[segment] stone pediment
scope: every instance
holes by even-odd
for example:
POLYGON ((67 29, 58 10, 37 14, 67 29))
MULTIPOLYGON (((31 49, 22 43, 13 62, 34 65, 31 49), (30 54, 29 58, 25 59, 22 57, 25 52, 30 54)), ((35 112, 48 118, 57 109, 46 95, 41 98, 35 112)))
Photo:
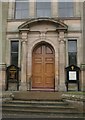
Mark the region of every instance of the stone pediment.
POLYGON ((19 26, 18 29, 21 30, 27 30, 28 28, 28 31, 31 27, 32 26, 36 24, 41 23, 41 24, 44 23, 49 23, 57 28, 55 29, 58 30, 62 30, 67 31, 68 27, 67 25, 60 20, 49 18, 35 18, 37 19, 32 19, 27 21, 19 26))

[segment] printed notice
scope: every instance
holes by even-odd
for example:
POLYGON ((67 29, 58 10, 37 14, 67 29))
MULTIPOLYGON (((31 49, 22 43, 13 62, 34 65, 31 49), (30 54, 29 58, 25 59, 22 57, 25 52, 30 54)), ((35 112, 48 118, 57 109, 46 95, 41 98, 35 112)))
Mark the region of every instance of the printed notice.
POLYGON ((69 80, 77 80, 76 75, 76 71, 69 71, 69 80))

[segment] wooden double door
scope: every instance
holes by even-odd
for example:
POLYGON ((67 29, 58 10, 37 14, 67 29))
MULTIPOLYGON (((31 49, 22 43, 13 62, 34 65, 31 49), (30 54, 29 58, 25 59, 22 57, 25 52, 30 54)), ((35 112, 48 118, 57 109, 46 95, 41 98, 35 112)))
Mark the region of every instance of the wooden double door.
POLYGON ((38 45, 34 48, 32 56, 32 88, 43 89, 54 89, 54 85, 55 71, 55 66, 54 68, 55 64, 55 59, 54 50, 52 46, 48 44, 44 43, 38 45))

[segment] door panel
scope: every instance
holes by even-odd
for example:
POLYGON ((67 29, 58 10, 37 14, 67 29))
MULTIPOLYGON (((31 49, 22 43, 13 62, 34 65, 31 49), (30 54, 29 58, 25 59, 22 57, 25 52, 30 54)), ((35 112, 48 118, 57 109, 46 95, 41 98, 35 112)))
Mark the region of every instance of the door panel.
POLYGON ((48 88, 52 88, 53 90, 54 86, 54 76, 55 78, 54 63, 55 63, 54 60, 54 52, 52 47, 46 44, 47 45, 43 44, 38 46, 33 50, 33 54, 32 61, 33 61, 32 65, 33 63, 32 67, 33 65, 32 70, 32 75, 33 73, 32 78, 32 87, 35 88, 44 88, 42 89, 46 88, 44 89, 48 88))
MULTIPOLYGON (((48 61, 45 61, 45 86, 50 87, 50 88, 54 88, 54 64, 53 61, 50 61, 48 60, 48 61), (49 83, 49 84, 48 84, 49 83)), ((50 59, 51 60, 51 59, 50 59)))
POLYGON ((40 55, 38 59, 38 55, 37 58, 34 58, 33 69, 33 74, 32 85, 35 87, 42 86, 42 58, 41 60, 40 55))

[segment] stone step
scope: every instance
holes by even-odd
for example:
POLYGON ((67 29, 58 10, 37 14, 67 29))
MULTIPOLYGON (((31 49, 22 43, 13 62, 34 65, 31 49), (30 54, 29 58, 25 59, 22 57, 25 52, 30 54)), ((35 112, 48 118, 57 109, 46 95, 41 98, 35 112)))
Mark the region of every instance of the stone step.
POLYGON ((31 109, 22 109, 24 108, 20 109, 22 108, 19 109, 15 108, 17 109, 11 108, 12 109, 8 108, 6 108, 1 111, 3 111, 2 114, 3 112, 2 116, 5 117, 5 115, 7 119, 7 117, 11 118, 10 117, 14 118, 12 117, 16 118, 20 117, 20 118, 24 117, 25 119, 25 117, 30 118, 28 117, 32 118, 34 116, 35 119, 36 117, 39 118, 40 116, 40 118, 44 116, 44 117, 48 117, 48 115, 50 119, 52 117, 55 118, 53 117, 64 118, 74 118, 72 117, 76 118, 74 117, 79 118, 83 117, 83 114, 79 112, 71 110, 72 109, 67 110, 69 109, 66 110, 66 109, 61 110, 63 109, 56 109, 58 110, 54 109, 45 109, 47 108, 41 109, 33 109, 35 108, 31 109))
POLYGON ((2 92, 2 102, 6 102, 12 100, 12 93, 7 91, 6 92, 2 92))
POLYGON ((2 115, 5 116, 5 115, 8 116, 15 115, 17 118, 19 115, 24 116, 22 115, 27 116, 34 115, 41 116, 39 115, 44 116, 42 115, 46 116, 50 116, 52 115, 61 117, 61 116, 65 117, 70 116, 70 117, 75 116, 73 117, 77 116, 81 117, 83 116, 82 112, 80 112, 74 108, 74 106, 72 107, 67 101, 63 101, 61 95, 62 97, 62 93, 54 92, 33 92, 35 91, 30 92, 26 91, 27 92, 14 92, 13 95, 13 100, 8 101, 2 104, 2 113, 3 111, 2 115))
POLYGON ((83 115, 83 114, 77 111, 74 107, 70 106, 69 105, 68 103, 61 101, 63 102, 55 101, 44 101, 46 100, 39 101, 35 100, 37 101, 26 101, 15 100, 5 103, 3 103, 2 112, 3 118, 6 114, 6 118, 8 116, 16 115, 13 117, 18 117, 20 114, 20 116, 24 115, 24 117, 28 116, 29 117, 30 115, 34 116, 32 115, 41 116, 39 115, 44 116, 53 116, 57 117, 55 116, 61 117, 61 116, 65 117, 69 116, 67 117, 73 117, 71 116, 78 117, 82 117, 83 115))
POLYGON ((45 113, 56 114, 61 113, 65 114, 72 113, 70 114, 74 113, 72 114, 76 113, 74 114, 78 113, 76 114, 80 113, 76 111, 72 111, 70 108, 69 110, 67 109, 68 110, 62 109, 58 110, 60 109, 55 110, 57 109, 45 109, 47 108, 41 109, 42 108, 38 109, 40 108, 36 109, 38 108, 34 109, 25 109, 21 108, 23 109, 19 108, 4 108, 2 109, 3 113, 7 112, 10 113, 14 113, 19 114, 17 113, 28 114, 32 113, 31 114, 33 113, 37 113, 37 114, 41 113, 45 113))
POLYGON ((31 114, 38 113, 36 114, 42 113, 46 113, 44 114, 48 113, 46 114, 51 113, 49 114, 54 113, 52 114, 61 113, 67 113, 68 111, 68 113, 72 112, 72 113, 76 112, 75 108, 70 106, 69 105, 68 103, 61 101, 63 102, 59 101, 61 102, 57 101, 47 101, 43 100, 45 101, 41 100, 43 101, 39 100, 41 101, 34 100, 36 101, 30 100, 32 101, 27 101, 13 100, 13 101, 8 102, 10 103, 4 103, 2 109, 3 107, 3 112, 16 113, 17 114, 18 113, 22 114, 20 113, 27 113, 31 114))
POLYGON ((6 103, 3 103, 3 111, 5 108, 8 109, 6 108, 10 109, 8 108, 12 109, 12 108, 16 109, 16 108, 20 110, 21 109, 45 109, 49 110, 47 109, 51 110, 49 109, 53 110, 51 109, 56 110, 54 109, 58 110, 60 109, 65 110, 67 109, 68 111, 70 109, 71 110, 75 108, 70 106, 69 105, 67 102, 61 101, 51 101, 47 100, 49 101, 43 100, 30 100, 26 101, 20 100, 12 100, 14 101, 10 101, 6 103))
POLYGON ((9 112, 1 115, 3 116, 1 117, 6 118, 11 118, 9 119, 14 118, 35 118, 33 119, 37 118, 35 119, 40 118, 40 119, 42 118, 46 119, 44 118, 58 118, 56 119, 63 118, 61 119, 66 118, 79 118, 77 119, 82 118, 84 118, 84 115, 80 113, 65 113, 67 114, 63 113, 55 113, 57 114, 49 113, 51 114, 47 113, 45 114, 41 113, 37 114, 38 113, 33 113, 29 114, 31 113, 28 114, 24 113, 26 114, 22 114, 18 113, 20 114, 12 113, 10 114, 9 112))
POLYGON ((61 100, 62 98, 62 93, 60 92, 50 92, 44 91, 46 92, 40 91, 22 91, 24 92, 18 91, 20 92, 13 92, 14 98, 14 100, 61 100))
MULTIPOLYGON (((61 106, 65 106, 69 104, 66 102, 61 101, 63 100, 58 101, 54 101, 50 100, 52 101, 47 100, 49 101, 43 100, 25 100, 27 101, 19 100, 13 100, 6 103, 9 104, 17 104, 15 105, 20 104, 24 105, 22 104, 26 105, 25 104, 27 105, 31 104, 34 105, 39 105, 37 104, 42 105, 50 105, 61 106)), ((4 106, 4 103, 3 104, 4 106)))
POLYGON ((20 109, 20 108, 23 109, 21 108, 26 109, 55 109, 58 110, 60 109, 64 110, 62 109, 67 110, 65 109, 69 110, 70 109, 71 110, 75 110, 75 108, 70 106, 64 106, 66 105, 61 106, 57 105, 59 106, 55 105, 47 105, 35 104, 37 105, 29 104, 16 104, 18 105, 14 104, 3 104, 3 109, 6 108, 10 108, 11 109, 12 108, 17 109, 15 108, 20 109))

